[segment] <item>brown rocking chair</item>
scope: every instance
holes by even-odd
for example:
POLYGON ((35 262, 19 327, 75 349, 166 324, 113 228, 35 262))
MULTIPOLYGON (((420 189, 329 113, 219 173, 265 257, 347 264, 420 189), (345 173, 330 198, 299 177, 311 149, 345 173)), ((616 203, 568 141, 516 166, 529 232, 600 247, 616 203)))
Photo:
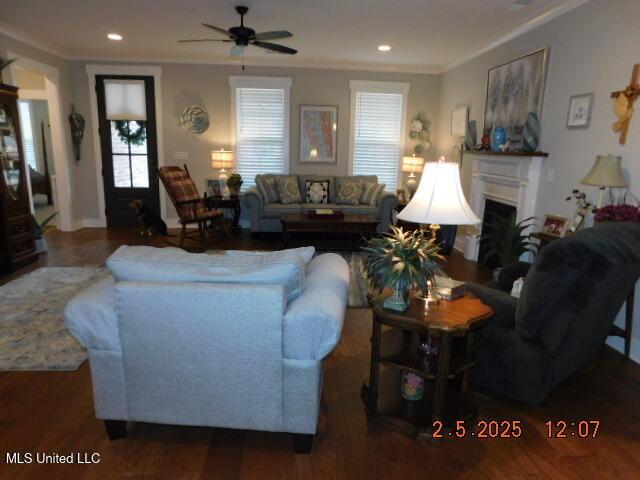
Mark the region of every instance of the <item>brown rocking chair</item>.
POLYGON ((161 167, 158 171, 159 176, 178 214, 182 226, 178 241, 181 248, 186 237, 198 240, 206 245, 210 244, 210 228, 214 221, 224 217, 223 211, 208 208, 206 196, 200 197, 196 186, 185 164, 184 169, 174 166, 161 167), (198 224, 198 229, 193 232, 187 233, 187 225, 198 224))

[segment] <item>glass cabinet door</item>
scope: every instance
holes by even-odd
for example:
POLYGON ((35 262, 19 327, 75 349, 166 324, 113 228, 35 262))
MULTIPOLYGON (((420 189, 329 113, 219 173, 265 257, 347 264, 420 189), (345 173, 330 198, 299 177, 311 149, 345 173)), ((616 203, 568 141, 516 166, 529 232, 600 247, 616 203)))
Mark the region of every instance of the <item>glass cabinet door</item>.
POLYGON ((4 181, 7 186, 9 195, 14 199, 18 199, 18 192, 21 178, 20 177, 22 171, 14 122, 10 109, 5 105, 0 105, 0 162, 4 177, 4 181))

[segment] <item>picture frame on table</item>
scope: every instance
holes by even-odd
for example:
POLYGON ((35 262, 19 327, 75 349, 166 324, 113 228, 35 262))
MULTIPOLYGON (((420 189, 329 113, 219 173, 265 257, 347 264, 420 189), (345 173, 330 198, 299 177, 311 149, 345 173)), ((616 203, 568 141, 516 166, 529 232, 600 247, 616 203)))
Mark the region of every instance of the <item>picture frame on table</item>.
POLYGON ((469 109, 467 105, 461 106, 454 109, 451 114, 451 136, 458 137, 465 137, 467 128, 468 120, 468 115, 469 109))
POLYGON ((328 106, 300 105, 300 126, 299 163, 316 163, 320 164, 337 163, 337 148, 338 106, 328 106))
POLYGON ((221 183, 219 179, 214 179, 210 178, 206 180, 206 190, 209 196, 217 197, 222 196, 222 190, 221 183))
POLYGON ((564 236, 571 235, 575 233, 581 228, 584 223, 585 219, 585 215, 581 213, 576 213, 569 223, 564 236))
POLYGON ((570 96, 569 109, 567 116, 567 129, 587 129, 590 127, 593 105, 595 97, 595 93, 588 93, 584 94, 570 96))
POLYGON ((8 117, 7 112, 2 108, 0 108, 0 127, 5 127, 9 126, 8 117))
POLYGON ((402 204, 406 203, 405 189, 397 189, 396 192, 396 196, 397 196, 400 203, 402 204))
POLYGON ((540 232, 541 233, 559 238, 564 236, 567 230, 569 223, 569 219, 565 217, 558 216, 552 215, 545 215, 544 221, 541 227, 540 232))

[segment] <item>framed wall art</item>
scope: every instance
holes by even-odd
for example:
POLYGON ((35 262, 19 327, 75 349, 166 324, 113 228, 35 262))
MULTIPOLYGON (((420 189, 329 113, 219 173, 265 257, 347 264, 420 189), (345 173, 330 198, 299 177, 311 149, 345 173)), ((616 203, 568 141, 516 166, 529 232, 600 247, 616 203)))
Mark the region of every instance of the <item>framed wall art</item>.
POLYGON ((451 114, 451 136, 458 137, 465 137, 467 128, 468 118, 468 106, 462 106, 454 109, 451 114))
POLYGON ((300 105, 300 150, 299 161, 302 163, 336 163, 337 159, 337 124, 338 106, 320 106, 300 105))
POLYGON ((568 117, 567 118, 567 128, 572 129, 588 129, 590 125, 593 105, 595 96, 594 92, 585 94, 575 95, 570 97, 568 117))

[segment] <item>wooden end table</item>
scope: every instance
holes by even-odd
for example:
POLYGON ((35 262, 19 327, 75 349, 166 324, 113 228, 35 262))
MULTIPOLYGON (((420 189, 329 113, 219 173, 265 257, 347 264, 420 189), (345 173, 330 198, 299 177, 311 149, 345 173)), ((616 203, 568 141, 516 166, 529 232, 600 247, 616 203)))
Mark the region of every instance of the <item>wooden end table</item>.
POLYGON ((376 233, 379 221, 374 216, 365 214, 346 214, 342 217, 336 218, 311 218, 305 213, 292 213, 283 215, 281 219, 283 240, 285 247, 289 244, 292 234, 312 233, 323 234, 353 234, 370 235, 376 233))
POLYGON ((369 382, 364 384, 362 394, 369 420, 386 427, 420 438, 432 438, 434 431, 434 422, 441 422, 445 429, 454 427, 456 421, 472 421, 477 413, 468 396, 469 370, 477 364, 474 355, 474 339, 476 330, 486 325, 493 313, 492 309, 470 293, 454 301, 443 301, 427 310, 424 303, 416 299, 412 292, 409 309, 401 313, 383 308, 384 294, 373 299, 373 327, 371 341, 371 358, 369 382), (400 393, 400 380, 404 372, 413 373, 424 380, 424 394, 421 400, 405 400, 400 393), (422 338, 438 344, 438 351, 427 364, 419 347, 422 338))
POLYGON ((220 196, 207 196, 207 207, 210 209, 215 209, 230 210, 233 216, 231 220, 232 232, 234 235, 238 235, 241 230, 239 223, 241 212, 240 196, 232 196, 228 198, 224 198, 220 196))

